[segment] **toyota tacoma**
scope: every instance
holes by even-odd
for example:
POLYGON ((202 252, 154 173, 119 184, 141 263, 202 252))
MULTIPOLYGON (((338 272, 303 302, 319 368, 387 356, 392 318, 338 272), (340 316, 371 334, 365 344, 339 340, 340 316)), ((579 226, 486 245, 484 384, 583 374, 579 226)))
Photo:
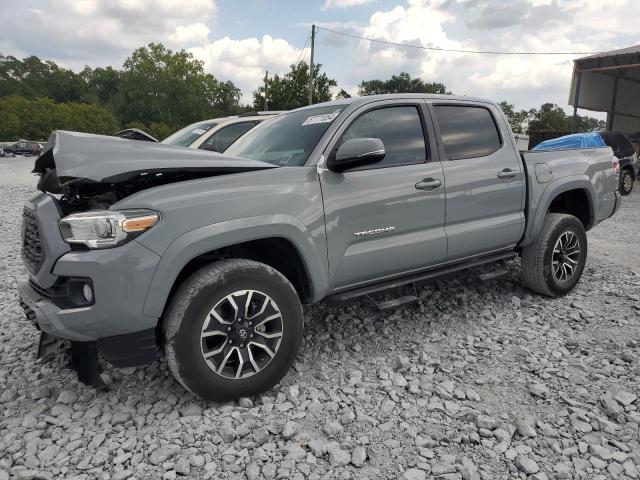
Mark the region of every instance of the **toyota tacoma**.
POLYGON ((569 293, 580 279, 587 258, 587 231, 614 214, 620 203, 618 163, 609 147, 519 153, 508 122, 495 103, 466 97, 404 94, 345 99, 290 111, 259 125, 234 142, 224 155, 148 142, 62 131, 54 132, 34 167, 40 192, 23 207, 22 255, 30 277, 20 288, 20 302, 28 318, 41 331, 39 355, 58 350, 62 341, 70 345, 72 362, 84 382, 99 385, 98 354, 117 367, 150 363, 162 349, 175 378, 188 390, 206 399, 224 400, 257 394, 276 385, 293 363, 303 336, 303 303, 343 302, 399 285, 421 283, 470 268, 521 257, 523 285, 551 298, 569 293))

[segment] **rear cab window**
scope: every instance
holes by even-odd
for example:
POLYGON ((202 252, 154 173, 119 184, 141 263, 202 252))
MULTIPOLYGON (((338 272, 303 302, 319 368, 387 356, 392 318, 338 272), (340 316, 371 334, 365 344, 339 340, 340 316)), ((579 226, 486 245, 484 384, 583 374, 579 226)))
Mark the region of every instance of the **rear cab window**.
POLYGON ((446 156, 451 160, 457 160, 487 156, 502 148, 502 140, 495 120, 489 109, 485 107, 472 105, 435 105, 434 108, 441 137, 446 156))

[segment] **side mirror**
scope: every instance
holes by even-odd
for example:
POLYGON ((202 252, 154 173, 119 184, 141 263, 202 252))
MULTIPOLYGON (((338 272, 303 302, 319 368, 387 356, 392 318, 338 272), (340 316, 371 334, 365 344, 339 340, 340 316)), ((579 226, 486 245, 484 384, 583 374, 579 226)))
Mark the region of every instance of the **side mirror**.
POLYGON ((340 173, 350 169, 379 162, 385 157, 386 153, 382 140, 375 138, 356 138, 346 140, 330 158, 327 163, 327 168, 334 172, 340 173))

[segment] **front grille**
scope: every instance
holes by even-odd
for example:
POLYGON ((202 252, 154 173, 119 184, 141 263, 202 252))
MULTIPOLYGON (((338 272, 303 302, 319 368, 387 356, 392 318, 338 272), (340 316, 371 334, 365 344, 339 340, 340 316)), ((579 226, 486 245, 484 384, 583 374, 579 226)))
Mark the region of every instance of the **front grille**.
POLYGON ((22 256, 29 271, 36 275, 44 262, 45 256, 40 239, 36 217, 34 212, 26 208, 23 211, 23 231, 22 252, 22 256))

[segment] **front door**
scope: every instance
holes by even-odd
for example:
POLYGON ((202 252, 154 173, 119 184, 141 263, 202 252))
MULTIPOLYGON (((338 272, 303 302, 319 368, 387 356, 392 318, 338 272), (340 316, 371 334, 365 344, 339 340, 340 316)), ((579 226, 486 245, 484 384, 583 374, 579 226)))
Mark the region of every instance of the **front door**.
POLYGON ((387 101, 365 107, 353 113, 338 133, 331 151, 335 151, 343 141, 353 138, 379 138, 384 142, 386 153, 385 158, 379 163, 340 173, 323 170, 320 176, 325 212, 331 287, 337 289, 352 286, 375 279, 387 278, 443 262, 446 257, 447 244, 444 229, 444 177, 440 162, 433 159, 429 153, 430 137, 427 123, 428 113, 422 101, 409 102, 387 101))
POLYGON ((514 247, 523 235, 525 226, 524 207, 526 187, 523 167, 518 153, 509 139, 509 132, 494 107, 484 104, 453 104, 433 105, 441 142, 441 155, 446 183, 446 232, 448 240, 448 261, 514 247))

